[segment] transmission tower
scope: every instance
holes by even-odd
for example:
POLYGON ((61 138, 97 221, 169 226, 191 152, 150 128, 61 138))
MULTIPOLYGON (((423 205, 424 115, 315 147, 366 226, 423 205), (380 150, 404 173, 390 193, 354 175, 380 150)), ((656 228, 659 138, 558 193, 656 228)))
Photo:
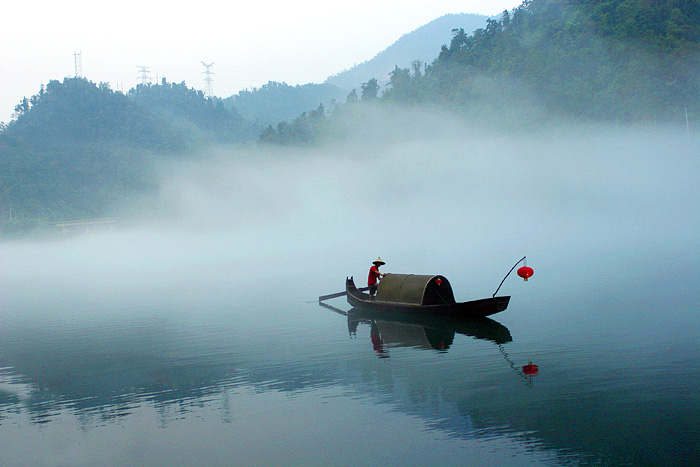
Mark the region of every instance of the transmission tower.
POLYGON ((214 73, 210 70, 213 66, 213 61, 211 64, 207 64, 202 61, 202 65, 207 69, 203 72, 202 72, 205 76, 204 80, 205 82, 205 91, 204 93, 205 97, 213 97, 213 80, 212 76, 216 73, 214 73))
POLYGON ((137 66, 138 69, 139 67, 139 72, 141 76, 141 83, 144 85, 149 85, 151 84, 151 80, 149 75, 149 71, 150 67, 144 66, 137 66))
POLYGON ((74 57, 75 77, 77 78, 81 78, 82 76, 82 66, 81 51, 78 50, 74 50, 74 57))

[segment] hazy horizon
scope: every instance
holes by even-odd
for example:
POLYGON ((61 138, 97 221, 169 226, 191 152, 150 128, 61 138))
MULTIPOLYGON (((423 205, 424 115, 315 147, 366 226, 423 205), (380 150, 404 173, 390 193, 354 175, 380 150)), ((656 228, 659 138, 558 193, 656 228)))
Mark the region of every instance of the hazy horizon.
POLYGON ((291 85, 323 82, 328 77, 370 59, 404 35, 447 13, 474 13, 493 15, 518 6, 522 2, 511 0, 472 0, 465 2, 446 0, 428 3, 412 2, 354 3, 352 8, 313 1, 291 4, 280 2, 244 6, 228 11, 219 6, 202 10, 200 18, 190 9, 159 2, 144 4, 129 1, 118 8, 108 5, 96 7, 81 0, 73 0, 59 5, 51 2, 27 3, 16 2, 7 6, 0 29, 0 39, 9 46, 0 51, 0 81, 3 85, 0 97, 0 121, 9 122, 16 103, 38 93, 41 85, 53 79, 75 76, 74 52, 80 51, 82 76, 96 83, 108 81, 113 89, 126 91, 140 83, 139 66, 148 67, 152 82, 166 77, 171 82, 186 82, 189 87, 204 90, 203 62, 212 64, 214 94, 224 98, 271 81, 285 82, 291 85))
POLYGON ((177 275, 178 264, 222 264, 231 271, 225 280, 245 282, 259 277, 285 282, 316 283, 321 291, 333 292, 347 275, 362 275, 368 262, 381 255, 389 272, 461 274, 465 263, 473 263, 474 277, 455 278, 470 284, 459 292, 481 294, 492 291, 511 263, 525 255, 546 270, 572 263, 571 278, 580 276, 573 262, 591 262, 590 251, 608 259, 601 267, 617 269, 643 264, 646 254, 687 255, 685 260, 696 260, 700 214, 697 201, 700 147, 687 139, 681 129, 649 125, 555 125, 535 131, 488 131, 449 116, 415 111, 392 117, 378 109, 348 131, 353 139, 312 148, 219 148, 194 160, 169 164, 161 170, 160 216, 144 224, 108 232, 98 232, 61 241, 35 242, 2 242, 3 283, 64 280, 68 291, 94 280, 114 281, 115 274, 138 289, 141 280, 168 281, 177 275))

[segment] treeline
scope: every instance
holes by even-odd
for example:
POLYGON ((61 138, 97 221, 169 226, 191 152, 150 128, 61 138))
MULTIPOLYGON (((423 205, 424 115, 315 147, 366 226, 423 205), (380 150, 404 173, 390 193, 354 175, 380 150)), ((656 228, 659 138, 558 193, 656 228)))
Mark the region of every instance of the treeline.
POLYGON ((505 12, 500 20, 489 20, 487 27, 467 36, 462 29, 455 30, 451 44, 443 47, 437 60, 422 74, 398 69, 393 73, 387 98, 403 102, 438 102, 465 109, 478 104, 485 77, 494 81, 502 95, 497 98, 515 103, 523 91, 531 92, 548 110, 576 117, 622 120, 667 120, 677 118, 686 107, 697 114, 700 85, 700 0, 527 0, 511 12, 505 12))
POLYGON ((0 235, 7 235, 55 221, 91 218, 112 214, 116 208, 127 206, 133 212, 145 198, 156 193, 155 162, 159 159, 186 155, 200 145, 248 141, 257 138, 262 128, 247 122, 233 110, 225 107, 220 99, 207 99, 201 92, 164 80, 158 85, 141 85, 125 94, 111 90, 106 83, 96 84, 82 78, 67 78, 62 81, 51 81, 33 97, 22 99, 15 109, 14 119, 0 131, 0 235))
MULTIPOLYGON (((457 112, 481 122, 507 121, 523 125, 538 124, 545 113, 555 119, 564 118, 616 121, 680 121, 687 115, 694 119, 700 118, 700 0, 525 0, 522 4, 469 35, 462 29, 455 29, 450 44, 442 47, 437 59, 430 65, 415 61, 410 68, 395 67, 386 86, 377 98, 376 79, 363 84, 363 99, 374 99, 380 104, 402 105, 426 105, 457 112)), ((261 137, 262 141, 288 144, 305 144, 333 131, 333 114, 322 120, 317 114, 304 114, 296 119, 267 128, 261 137)), ((358 98, 354 90, 345 105, 352 105, 358 98)), ((337 106, 333 113, 342 111, 342 106, 337 106)))
POLYGON ((230 109, 234 109, 244 118, 249 121, 258 123, 264 128, 271 124, 276 124, 281 121, 291 120, 303 113, 322 105, 328 108, 334 107, 337 102, 344 100, 347 91, 330 84, 308 84, 291 86, 285 83, 271 81, 261 87, 250 90, 243 90, 232 96, 223 100, 225 106, 230 109))
POLYGON ((213 143, 226 143, 246 141, 257 137, 261 129, 259 125, 250 123, 240 115, 235 107, 226 106, 221 98, 206 98, 202 92, 188 87, 183 83, 168 83, 164 78, 159 85, 139 85, 128 92, 127 96, 134 102, 160 118, 185 139, 190 146, 213 143))
POLYGON ((394 113, 409 105, 429 106, 457 113, 479 122, 504 120, 524 125, 538 125, 542 119, 541 109, 556 117, 621 121, 668 121, 700 118, 700 0, 528 0, 469 35, 462 29, 453 29, 451 42, 442 47, 436 60, 429 64, 416 61, 408 68, 395 67, 384 90, 375 78, 369 80, 339 103, 338 88, 320 85, 293 86, 271 82, 259 89, 244 91, 228 99, 209 98, 182 83, 161 82, 154 85, 140 85, 125 94, 111 90, 108 84, 74 78, 48 82, 36 95, 19 101, 11 123, 0 126, 0 235, 53 221, 109 215, 118 206, 128 205, 132 211, 157 190, 154 160, 190 155, 197 148, 211 144, 257 141, 261 143, 307 145, 343 134, 343 115, 353 119, 366 106, 390 106, 394 113))
POLYGON ((54 80, 41 87, 40 92, 29 99, 25 98, 15 107, 14 118, 2 133, 2 141, 33 148, 45 148, 68 143, 117 141, 122 144, 135 145, 151 149, 171 150, 178 147, 182 142, 177 133, 164 121, 145 107, 128 98, 124 94, 112 91, 106 83, 96 84, 81 78, 66 78, 61 82, 54 80))
POLYGON ((274 127, 270 124, 262 133, 259 139, 261 143, 266 143, 288 145, 306 145, 314 143, 323 135, 331 135, 335 133, 333 127, 333 118, 344 114, 346 109, 355 107, 361 102, 367 103, 378 100, 380 89, 377 78, 373 78, 361 85, 361 91, 359 97, 356 89, 351 91, 343 104, 337 104, 329 112, 322 103, 315 111, 304 112, 290 122, 282 121, 274 127))

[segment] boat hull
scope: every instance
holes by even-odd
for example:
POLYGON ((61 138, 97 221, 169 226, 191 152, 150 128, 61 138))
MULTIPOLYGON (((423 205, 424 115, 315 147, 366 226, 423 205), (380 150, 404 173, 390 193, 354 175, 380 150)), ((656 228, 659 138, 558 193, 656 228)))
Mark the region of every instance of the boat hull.
POLYGON ((346 283, 346 295, 348 303, 353 307, 368 310, 384 312, 415 314, 423 314, 462 317, 482 317, 492 315, 503 311, 507 308, 510 298, 509 296, 493 297, 466 302, 432 305, 423 305, 383 301, 374 299, 370 300, 369 294, 361 292, 355 285, 353 278, 347 278, 346 283))

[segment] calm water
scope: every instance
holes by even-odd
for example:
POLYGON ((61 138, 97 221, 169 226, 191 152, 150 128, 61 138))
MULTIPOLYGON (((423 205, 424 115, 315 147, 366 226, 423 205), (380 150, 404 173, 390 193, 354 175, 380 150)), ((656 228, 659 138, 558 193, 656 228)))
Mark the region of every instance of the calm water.
POLYGON ((565 164, 556 163, 569 134, 548 141, 547 150, 530 159, 527 151, 543 148, 538 141, 503 142, 493 154, 491 140, 473 148, 475 156, 462 165, 465 144, 444 149, 445 160, 434 162, 415 155, 397 170, 390 153, 378 161, 369 185, 381 179, 386 194, 374 205, 375 227, 342 212, 367 192, 363 177, 309 160, 296 164, 277 160, 271 170, 249 167, 233 182, 223 174, 219 190, 179 182, 178 198, 192 204, 196 228, 95 233, 59 242, 0 244, 0 466, 146 466, 239 465, 243 466, 474 465, 632 465, 636 466, 697 465, 700 460, 700 290, 697 279, 700 262, 700 160, 664 136, 647 132, 647 139, 625 133, 617 139, 593 135, 578 139, 565 164), (527 283, 511 275, 500 292, 512 296, 509 308, 486 323, 436 321, 420 324, 371 319, 351 313, 343 298, 330 301, 335 310, 319 306, 317 296, 342 290, 346 274, 362 279, 372 259, 381 254, 387 271, 446 275, 460 301, 490 296, 511 265, 525 254, 536 273, 527 283), (241 199, 259 202, 266 216, 250 220, 256 209, 245 202, 239 221, 221 225, 234 211, 223 209, 241 199), (202 233, 200 213, 207 208, 218 213, 215 229, 202 233), (530 361, 539 368, 533 376, 522 371, 530 361), (255 195, 241 184, 252 179, 255 195), (283 175, 276 184, 265 177, 283 175))
POLYGON ((641 269, 626 280, 578 284, 575 290, 560 290, 542 284, 557 273, 542 271, 531 260, 537 274, 527 283, 510 277, 503 289, 513 295, 510 308, 487 323, 436 321, 418 325, 340 314, 350 308, 340 298, 329 302, 338 310, 318 306, 310 292, 268 293, 265 301, 250 298, 264 292, 248 286, 238 291, 234 285, 192 283, 119 295, 107 293, 98 300, 86 294, 5 294, 0 347, 0 458, 2 465, 421 465, 439 460, 442 465, 693 465, 700 457, 700 365, 698 305, 700 298, 689 263, 673 277, 651 278, 641 269), (521 367, 531 362, 539 367, 536 375, 526 375, 521 367))

